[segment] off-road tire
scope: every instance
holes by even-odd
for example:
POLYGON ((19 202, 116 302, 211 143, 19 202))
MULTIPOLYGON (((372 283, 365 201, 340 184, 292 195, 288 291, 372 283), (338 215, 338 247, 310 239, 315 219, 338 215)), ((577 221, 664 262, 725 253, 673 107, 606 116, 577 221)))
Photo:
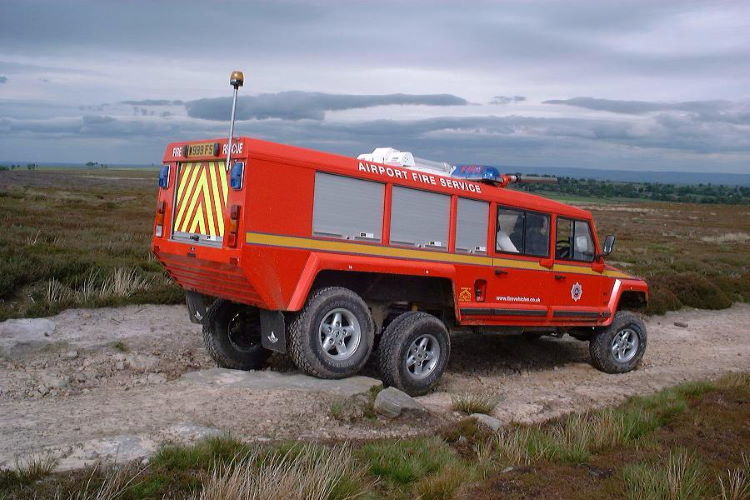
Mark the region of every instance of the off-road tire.
POLYGON ((366 363, 373 349, 375 326, 368 307, 361 297, 349 289, 340 287, 327 287, 316 290, 311 294, 302 310, 291 321, 288 332, 288 352, 295 365, 307 374, 323 379, 338 379, 352 376, 359 372, 366 363), (319 330, 321 323, 332 310, 344 309, 352 313, 356 318, 361 330, 359 344, 349 358, 337 361, 326 355, 319 339, 319 330))
POLYGON ((589 344, 589 349, 593 367, 607 373, 624 373, 632 370, 638 366, 644 354, 647 344, 646 328, 642 320, 637 314, 627 311, 621 311, 616 313, 614 320, 609 326, 596 330, 591 337, 589 344), (612 345, 616 335, 627 329, 631 330, 637 336, 638 345, 634 356, 626 361, 618 361, 613 353, 612 345))
POLYGON ((383 333, 378 350, 378 362, 381 375, 384 385, 396 387, 412 396, 424 395, 436 386, 446 367, 450 354, 450 340, 448 332, 443 322, 434 316, 423 312, 405 312, 392 321, 383 333), (406 359, 408 352, 414 341, 425 334, 430 334, 436 339, 440 348, 440 354, 436 366, 424 379, 416 378, 407 370, 406 359))
POLYGON ((252 307, 220 299, 218 299, 209 307, 203 320, 203 335, 204 343, 209 354, 220 367, 242 370, 254 370, 261 369, 272 352, 261 346, 260 320, 257 310, 252 307), (233 319, 240 314, 246 314, 245 322, 251 330, 247 333, 251 336, 253 343, 245 349, 241 349, 230 340, 230 329, 239 327, 233 324, 233 319), (254 342, 257 336, 257 343, 254 342))

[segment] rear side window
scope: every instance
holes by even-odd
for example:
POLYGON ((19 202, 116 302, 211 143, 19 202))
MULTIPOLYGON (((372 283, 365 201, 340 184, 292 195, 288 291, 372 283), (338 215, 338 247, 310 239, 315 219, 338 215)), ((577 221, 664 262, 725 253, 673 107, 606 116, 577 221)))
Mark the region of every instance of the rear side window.
POLYGON ((535 212, 499 207, 497 221, 496 249, 498 252, 519 254, 546 258, 549 254, 549 215, 535 212))
POLYGON ((458 198, 456 222, 456 251, 468 253, 486 253, 488 217, 488 203, 479 201, 462 198, 458 198))
POLYGON ((316 172, 313 217, 313 235, 370 241, 381 241, 384 198, 384 185, 380 183, 319 172, 316 172))
POLYGON ((396 244, 421 247, 440 250, 447 250, 450 203, 450 196, 422 191, 398 186, 394 186, 392 194, 392 202, 390 236, 390 242, 396 244))
POLYGON ((594 261, 595 251, 593 241, 589 225, 587 221, 562 218, 558 218, 557 223, 556 250, 556 258, 560 259, 590 262, 594 261))

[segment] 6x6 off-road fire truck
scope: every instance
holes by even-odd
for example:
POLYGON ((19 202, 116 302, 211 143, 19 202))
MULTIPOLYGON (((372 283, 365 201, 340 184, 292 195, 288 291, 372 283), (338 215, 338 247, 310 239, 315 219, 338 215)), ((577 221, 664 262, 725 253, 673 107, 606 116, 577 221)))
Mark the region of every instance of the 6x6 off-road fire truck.
MULTIPOLYGON (((220 366, 236 369, 260 369, 272 351, 287 353, 300 370, 321 378, 342 378, 356 374, 374 354, 384 382, 417 396, 435 387, 450 357, 450 332, 470 330, 479 333, 520 333, 530 336, 568 334, 589 344, 593 366, 608 373, 628 372, 637 366, 646 348, 646 328, 635 311, 646 305, 647 284, 603 262, 613 248, 613 235, 600 244, 590 212, 506 187, 511 182, 524 181, 524 176, 500 174, 495 168, 477 165, 452 166, 415 159, 412 155, 385 148, 352 158, 243 137, 234 137, 168 144, 161 167, 152 250, 174 280, 186 289, 190 320, 202 324, 206 348, 220 366)), ((235 97, 242 75, 233 75, 235 97)))

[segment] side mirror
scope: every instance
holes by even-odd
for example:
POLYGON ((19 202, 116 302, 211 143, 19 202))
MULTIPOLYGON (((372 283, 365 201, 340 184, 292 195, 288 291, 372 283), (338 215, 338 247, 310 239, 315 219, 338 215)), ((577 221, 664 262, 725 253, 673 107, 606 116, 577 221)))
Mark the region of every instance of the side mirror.
POLYGON ((601 257, 608 256, 613 250, 613 249, 615 242, 615 236, 613 235, 608 235, 605 240, 603 245, 602 252, 600 255, 601 257))

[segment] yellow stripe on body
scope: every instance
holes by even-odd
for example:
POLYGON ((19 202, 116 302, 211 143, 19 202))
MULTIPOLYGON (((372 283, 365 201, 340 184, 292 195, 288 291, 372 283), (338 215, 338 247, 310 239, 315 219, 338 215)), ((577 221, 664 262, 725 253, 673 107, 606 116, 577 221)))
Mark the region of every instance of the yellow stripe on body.
POLYGON ((223 195, 222 203, 225 207, 227 202, 228 180, 228 176, 223 163, 216 163, 219 170, 221 178, 221 187, 223 195))
POLYGON ((197 201, 201 193, 206 180, 205 170, 202 167, 199 172, 197 182, 194 188, 186 214, 180 230, 184 232, 191 232, 190 228, 192 223, 196 221, 195 209, 197 201))
MULTIPOLYGON (((529 262, 478 256, 446 253, 381 246, 298 237, 248 232, 246 236, 246 243, 292 248, 338 252, 384 257, 395 257, 461 264, 468 264, 490 266, 501 266, 505 267, 553 272, 552 270, 544 267, 535 262, 529 262)), ((600 273, 588 268, 573 266, 565 266, 567 271, 580 274, 603 275, 610 277, 630 277, 626 274, 614 271, 607 271, 600 273)), ((560 271, 560 265, 556 265, 555 271, 560 271)))
POLYGON ((218 164, 213 162, 211 170, 210 168, 212 190, 214 199, 214 203, 216 218, 216 222, 217 236, 223 236, 224 230, 223 213, 219 187, 218 183, 217 174, 218 164))
POLYGON ((199 207, 196 215, 193 220, 192 226, 188 232, 195 233, 196 229, 202 234, 207 234, 206 231, 205 222, 202 210, 201 211, 199 207))
POLYGON ((301 248, 314 250, 333 251, 385 257, 399 257, 435 261, 487 265, 492 265, 492 259, 488 257, 454 254, 398 248, 394 247, 380 246, 297 237, 265 234, 261 233, 246 233, 246 243, 252 243, 293 248, 301 248))
MULTIPOLYGON (((214 228, 213 208, 210 204, 211 199, 210 196, 210 183, 209 174, 207 171, 205 175, 206 181, 202 187, 203 201, 197 210, 202 213, 205 211, 207 220, 205 222, 207 223, 206 228, 208 232, 204 231, 201 234, 215 235, 214 228)), ((209 172, 213 169, 210 166, 206 168, 209 172)))
POLYGON ((186 200, 189 195, 188 193, 191 191, 191 187, 195 177, 197 168, 196 164, 185 164, 184 167, 186 171, 183 177, 180 188, 178 203, 179 206, 186 200))
POLYGON ((182 231, 181 228, 184 224, 185 213, 188 205, 188 201, 192 192, 197 178, 199 174, 200 168, 191 163, 190 168, 189 181, 179 203, 179 209, 177 217, 175 221, 175 227, 178 231, 182 231))

